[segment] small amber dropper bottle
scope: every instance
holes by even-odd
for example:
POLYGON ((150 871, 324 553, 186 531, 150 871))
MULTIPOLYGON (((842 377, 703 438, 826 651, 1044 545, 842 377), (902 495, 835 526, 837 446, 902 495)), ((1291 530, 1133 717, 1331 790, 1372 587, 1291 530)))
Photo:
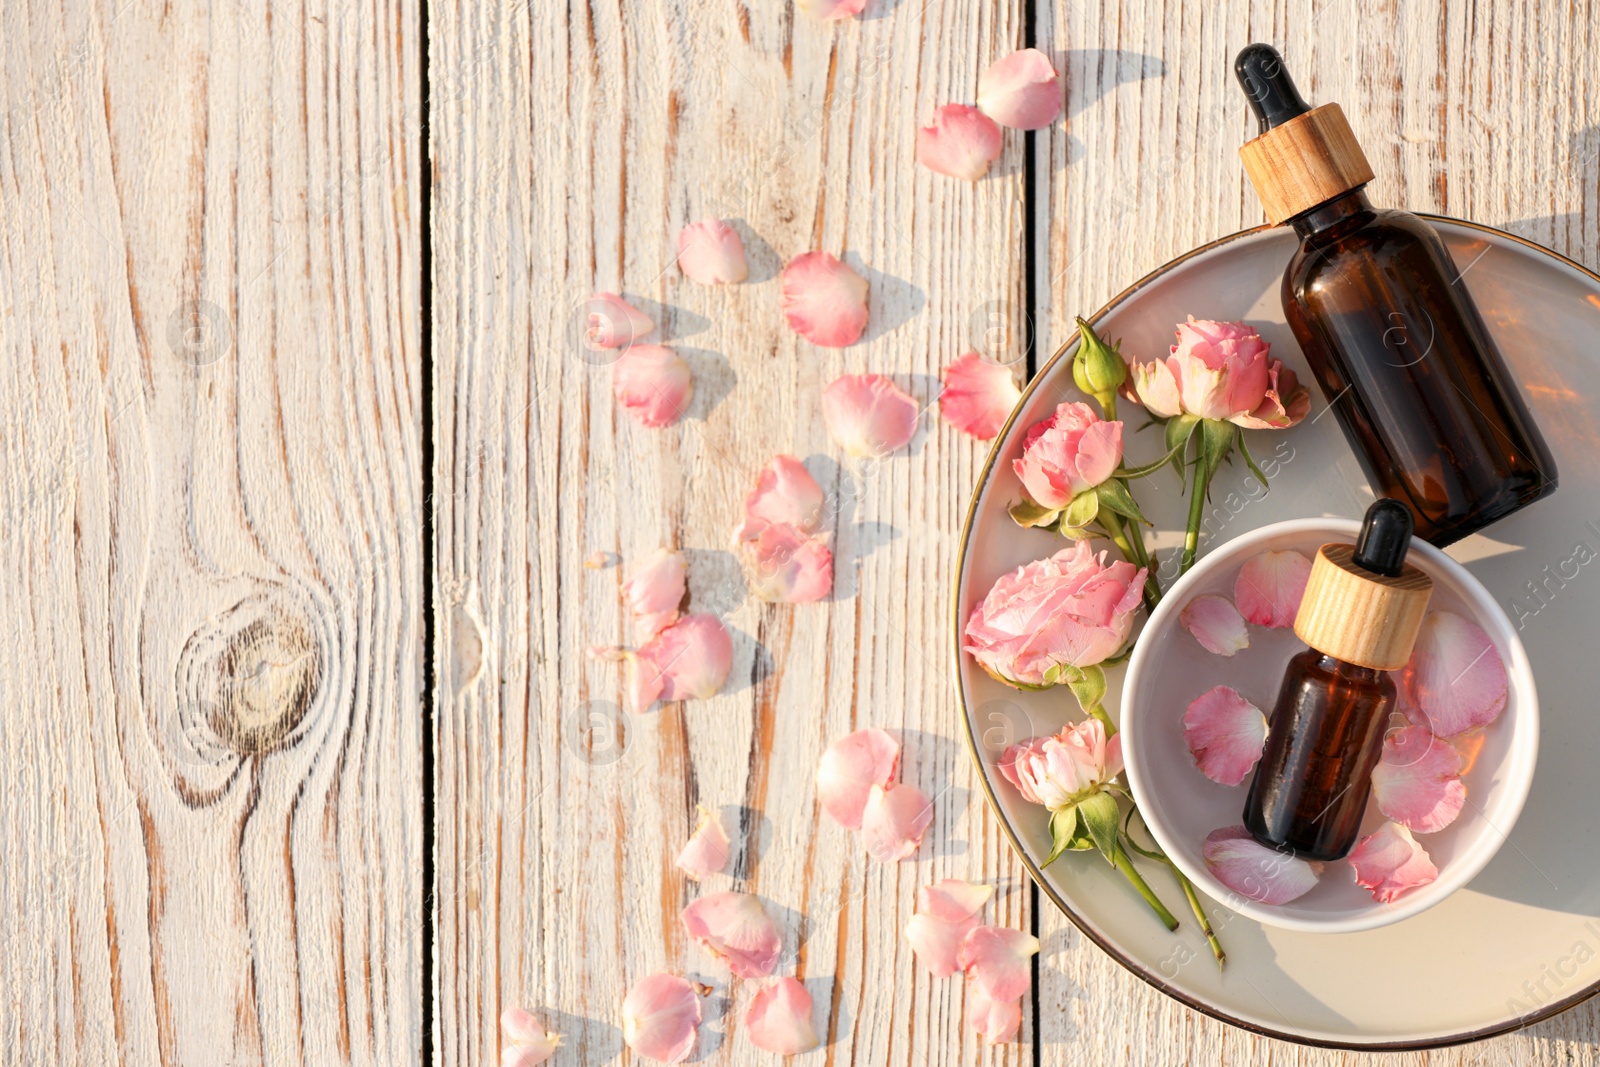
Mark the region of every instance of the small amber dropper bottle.
POLYGON ((1381 499, 1368 508, 1357 544, 1324 544, 1318 552, 1294 625, 1295 633, 1311 647, 1290 660, 1270 719, 1267 741, 1246 801, 1243 825, 1262 844, 1316 861, 1345 857, 1356 841, 1370 791, 1370 776, 1382 753, 1382 743, 1397 691, 1388 672, 1406 665, 1432 591, 1431 579, 1405 560, 1412 534, 1411 511, 1396 500, 1381 499))
POLYGON ((1364 192, 1374 175, 1337 103, 1312 108, 1301 98, 1276 49, 1253 43, 1240 52, 1234 67, 1259 122, 1260 134, 1240 148, 1241 159, 1273 224, 1290 224, 1302 240, 1284 275, 1281 295, 1287 321, 1377 494, 1398 499, 1411 508, 1417 536, 1443 547, 1555 491, 1556 465, 1462 280, 1462 273, 1432 225, 1412 213, 1372 207, 1364 192))

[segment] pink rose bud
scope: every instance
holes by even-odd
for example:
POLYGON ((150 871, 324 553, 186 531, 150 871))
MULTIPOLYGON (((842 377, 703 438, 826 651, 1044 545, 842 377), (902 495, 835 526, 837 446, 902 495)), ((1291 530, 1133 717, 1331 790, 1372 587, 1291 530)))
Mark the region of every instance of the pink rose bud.
POLYGON ((1051 417, 1034 425, 1025 438, 1022 455, 1012 463, 1031 500, 1043 507, 1053 509, 1065 508, 1074 496, 1109 479, 1123 459, 1122 422, 1102 420, 1087 404, 1074 402, 1060 404, 1051 417))

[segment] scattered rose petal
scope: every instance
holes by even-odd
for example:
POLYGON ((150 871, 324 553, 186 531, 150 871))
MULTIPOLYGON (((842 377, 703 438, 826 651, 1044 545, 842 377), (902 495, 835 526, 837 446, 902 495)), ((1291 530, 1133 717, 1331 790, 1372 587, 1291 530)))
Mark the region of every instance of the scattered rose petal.
POLYGON ((1203 849, 1204 860, 1209 871, 1227 887, 1256 902, 1271 905, 1281 905, 1297 899, 1315 886, 1321 873, 1321 864, 1301 859, 1265 846, 1254 840, 1242 825, 1214 830, 1207 836, 1203 849))
POLYGON ((720 690, 731 666, 732 650, 731 637, 725 625, 714 615, 696 614, 687 616, 663 630, 633 656, 633 703, 636 711, 644 712, 658 699, 666 702, 709 698, 720 690))
POLYGON ((650 318, 614 293, 600 292, 590 298, 586 306, 588 328, 586 338, 590 345, 597 348, 615 349, 628 345, 654 330, 654 324, 650 318))
POLYGON ((698 825, 676 858, 675 863, 691 879, 699 881, 712 874, 722 872, 731 854, 731 843, 717 812, 710 808, 700 805, 698 825))
POLYGON ((1021 998, 999 999, 992 997, 980 987, 968 981, 965 991, 965 1020, 968 1028, 982 1035, 990 1045, 1005 1043, 1014 1038, 1020 1026, 1021 1018, 1021 998))
POLYGON ((878 861, 888 863, 897 862, 910 856, 919 846, 932 818, 931 801, 916 787, 901 783, 886 786, 872 785, 862 813, 861 834, 868 852, 878 861))
POLYGON ((747 1010, 744 1021, 746 1033, 758 1048, 784 1056, 808 1052, 819 1044, 819 1039, 812 1022, 812 998, 803 985, 793 977, 782 977, 759 990, 747 1010))
POLYGON ((743 243, 737 231, 722 219, 709 219, 686 226, 677 234, 678 264, 684 275, 697 282, 708 285, 732 284, 745 281, 748 276, 748 267, 743 243))
POLYGON ((958 956, 961 969, 966 972, 970 988, 975 986, 991 997, 1000 1000, 1009 1000, 1021 997, 1027 992, 1031 981, 1031 959, 1039 950, 1039 941, 1028 932, 984 924, 971 929, 963 939, 958 956))
POLYGON ((803 12, 822 21, 834 21, 857 16, 865 9, 866 0, 796 0, 796 7, 803 12))
POLYGON ((768 602, 809 603, 825 598, 832 589, 832 555, 823 538, 807 535, 787 524, 767 526, 752 540, 735 542, 749 579, 751 595, 768 602))
POLYGON ((1459 814, 1465 802, 1466 788, 1460 779, 1464 762, 1462 755, 1453 745, 1434 736, 1426 726, 1410 726, 1390 732, 1385 736, 1381 760, 1371 774, 1372 797, 1384 815, 1411 830, 1418 832, 1435 832, 1450 824, 1459 814))
POLYGON ((1268 730, 1267 720, 1260 709, 1231 687, 1218 685, 1190 702, 1183 717, 1185 741, 1198 767, 1207 778, 1224 785, 1239 785, 1249 775, 1262 754, 1268 730))
POLYGON ((821 487, 800 461, 792 456, 779 454, 758 474, 756 486, 747 496, 745 502, 745 521, 736 533, 736 540, 754 539, 767 525, 788 524, 805 533, 813 533, 820 521, 824 499, 821 487))
POLYGON ((1249 646, 1249 638, 1244 619, 1231 601, 1220 595, 1208 594, 1192 599, 1180 612, 1180 624, 1209 652, 1229 658, 1249 646))
POLYGON ((887 378, 878 374, 847 375, 835 379, 824 391, 821 400, 823 418, 831 437, 851 455, 864 458, 881 458, 906 445, 914 434, 918 421, 919 409, 916 401, 887 378))
POLYGON ((984 176, 1001 151, 1002 137, 1000 128, 995 121, 975 108, 957 104, 948 104, 936 110, 932 123, 919 129, 917 140, 917 161, 939 174, 968 181, 976 181, 984 176))
POLYGON ((778 928, 757 897, 746 893, 723 891, 699 897, 682 910, 681 919, 687 932, 719 959, 724 961, 734 975, 743 978, 763 977, 771 973, 783 948, 778 928))
POLYGON ((855 271, 827 252, 815 251, 796 256, 782 271, 782 306, 789 326, 807 340, 819 346, 841 348, 852 344, 860 338, 868 320, 869 283, 855 271))
POLYGON ((980 77, 978 85, 978 108, 1002 125, 1017 129, 1034 130, 1048 126, 1060 115, 1062 100, 1058 76, 1047 57, 1037 49, 1030 48, 1014 52, 992 63, 980 77))
POLYGON ((622 587, 623 594, 632 614, 635 639, 641 642, 648 642, 679 618, 679 607, 685 596, 686 561, 682 554, 663 548, 655 551, 622 587))
POLYGON ((1437 877, 1439 871, 1408 829, 1394 822, 1386 822, 1377 831, 1358 842, 1347 858, 1354 870, 1357 883, 1371 891, 1375 900, 1381 903, 1391 903, 1411 889, 1432 883, 1437 877))
POLYGON ((886 786, 895 778, 900 750, 898 742, 885 731, 875 728, 863 728, 832 742, 821 757, 816 774, 817 796, 825 811, 841 825, 849 829, 860 829, 864 809, 873 786, 886 786))
POLYGON ((1508 683, 1504 665, 1489 635, 1469 620, 1453 612, 1437 611, 1425 616, 1403 679, 1411 701, 1424 713, 1436 736, 1446 738, 1495 720, 1507 703, 1508 683))
POLYGON ((623 1037, 628 1047, 641 1056, 669 1064, 683 1061, 694 1047, 701 1018, 701 1002, 695 986, 682 977, 656 972, 644 978, 630 989, 622 1005, 623 1037))
POLYGON ((994 891, 993 886, 969 883, 955 879, 945 879, 933 885, 921 887, 918 892, 918 909, 905 926, 904 935, 918 961, 929 974, 937 978, 948 977, 960 969, 959 949, 967 933, 978 925, 978 914, 994 891))
POLYGON ((537 1018, 523 1009, 511 1008, 502 1013, 500 1020, 502 1030, 509 1043, 501 1051, 501 1067, 535 1067, 549 1059, 561 1044, 561 1035, 552 1031, 546 1031, 537 1018))
POLYGON ((692 373, 687 363, 672 350, 664 346, 651 344, 634 344, 617 358, 612 367, 614 397, 618 404, 638 422, 648 428, 661 428, 677 422, 687 409, 693 394, 692 373))
POLYGON ((965 354, 940 371, 944 389, 939 396, 940 415, 959 430, 980 440, 993 439, 1022 395, 1009 366, 984 360, 976 351, 965 354))
POLYGON ((1253 624, 1276 628, 1292 627, 1311 571, 1311 560, 1302 553, 1294 551, 1264 551, 1245 563, 1235 582, 1235 604, 1245 620, 1253 624))

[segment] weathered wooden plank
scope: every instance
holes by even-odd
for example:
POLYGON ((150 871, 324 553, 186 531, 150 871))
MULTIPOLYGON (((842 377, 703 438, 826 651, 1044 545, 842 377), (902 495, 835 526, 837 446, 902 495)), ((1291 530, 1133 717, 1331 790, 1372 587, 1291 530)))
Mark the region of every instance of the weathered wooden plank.
POLYGON ((419 14, 414 2, 337 8, 303 0, 233 4, 44 2, 5 5, 0 210, 5 366, 0 392, 0 763, 8 778, 0 821, 8 858, 0 867, 0 1042, 5 1063, 415 1063, 421 1040, 420 526, 398 521, 420 509, 419 14))
MULTIPOLYGON (((784 972, 799 975, 814 995, 828 1063, 949 1065, 978 1055, 962 1032, 960 984, 921 976, 899 935, 919 885, 952 874, 1003 885, 994 920, 1026 928, 1031 891, 982 806, 959 735, 947 662, 948 590, 959 518, 984 451, 928 415, 909 451, 867 466, 841 462, 818 420, 818 392, 841 371, 887 372, 926 403, 937 393, 937 371, 1022 302, 1021 140, 1013 136, 993 178, 969 187, 915 166, 915 120, 947 100, 972 100, 981 65, 1021 42, 1020 5, 875 4, 864 19, 827 26, 784 5, 598 4, 559 9, 468 2, 433 8, 437 409, 441 673, 437 781, 438 973, 443 1062, 491 1063, 500 1008, 527 1004, 567 1035, 558 1063, 609 1063, 622 1053, 619 1007, 628 986, 656 969, 707 977, 717 983, 700 1049, 709 1063, 748 1064, 760 1056, 740 1030, 755 983, 734 982, 680 931, 677 912, 701 890, 740 887, 761 895, 786 930, 784 972), (663 544, 689 554, 691 610, 719 612, 736 634, 734 675, 719 697, 638 716, 622 708, 625 670, 584 658, 589 643, 628 643, 619 585, 629 565, 663 544), (749 599, 727 542, 756 471, 779 451, 802 456, 827 490, 839 585, 832 601, 795 608, 749 599), (826 742, 868 723, 900 733, 905 777, 937 796, 935 824, 917 861, 890 868, 869 861, 853 837, 821 817, 810 782, 826 742), (698 397, 683 424, 645 431, 613 407, 607 363, 578 347, 580 302, 595 290, 619 290, 651 313, 694 368, 698 397), (779 311, 777 272, 785 258, 817 247, 842 254, 872 282, 872 323, 865 341, 841 352, 816 349, 789 333, 779 311), (677 228, 708 215, 734 219, 753 257, 750 284, 712 291, 685 281, 672 265, 677 228), (720 808, 743 845, 731 871, 698 890, 671 868, 700 803, 720 808), (621 554, 622 568, 585 570, 583 560, 594 550, 621 554)), ((982 1056, 985 1062, 1030 1062, 1025 1043, 982 1056)))
MULTIPOLYGON (((1090 313, 1147 271, 1197 245, 1264 220, 1235 154, 1254 129, 1230 69, 1236 50, 1255 39, 1282 47, 1308 100, 1341 101, 1375 167, 1374 201, 1479 220, 1528 236, 1593 267, 1600 266, 1600 114, 1595 110, 1600 16, 1592 5, 1443 2, 1417 5, 1333 0, 1192 5, 1143 0, 1041 4, 1037 37, 1053 43, 1067 81, 1068 124, 1052 133, 1038 165, 1049 192, 1040 224, 1047 236, 1035 283, 1049 301, 1038 317, 1044 352, 1067 337, 1073 315, 1090 313)), ((1300 1063, 1594 1063, 1600 1012, 1590 1005, 1511 1037, 1426 1055, 1366 1056, 1307 1049, 1251 1035, 1170 1002, 1100 953, 1049 907, 1041 909, 1040 1045, 1044 1064, 1300 1063)))

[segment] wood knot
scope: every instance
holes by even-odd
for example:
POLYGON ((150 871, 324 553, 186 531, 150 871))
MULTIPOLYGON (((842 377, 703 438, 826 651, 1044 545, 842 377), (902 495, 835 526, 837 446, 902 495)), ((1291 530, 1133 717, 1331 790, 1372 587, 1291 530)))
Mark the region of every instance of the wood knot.
POLYGON ((262 755, 290 744, 314 701, 323 675, 323 654, 310 620, 298 605, 282 594, 266 593, 247 598, 191 635, 180 658, 177 675, 179 704, 202 709, 207 726, 221 744, 239 755, 262 755))

